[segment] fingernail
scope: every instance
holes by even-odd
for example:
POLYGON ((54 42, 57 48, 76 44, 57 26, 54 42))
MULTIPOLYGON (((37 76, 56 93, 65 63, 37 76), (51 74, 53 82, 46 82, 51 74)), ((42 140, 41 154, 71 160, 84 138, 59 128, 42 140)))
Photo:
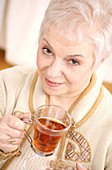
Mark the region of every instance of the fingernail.
POLYGON ((77 162, 78 167, 81 168, 83 167, 81 163, 77 162))
POLYGON ((31 117, 31 113, 29 112, 25 113, 28 115, 26 116, 30 118, 31 117))

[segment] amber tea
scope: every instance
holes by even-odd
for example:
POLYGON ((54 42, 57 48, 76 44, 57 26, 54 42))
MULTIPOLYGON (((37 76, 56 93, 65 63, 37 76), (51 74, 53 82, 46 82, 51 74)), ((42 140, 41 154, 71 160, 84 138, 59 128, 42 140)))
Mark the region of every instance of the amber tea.
POLYGON ((48 154, 52 153, 55 149, 62 135, 61 133, 56 133, 58 134, 52 133, 48 130, 51 129, 55 131, 56 130, 61 130, 65 129, 65 125, 60 121, 52 118, 46 117, 41 117, 43 118, 39 118, 38 121, 45 127, 47 128, 45 130, 41 125, 40 127, 39 123, 35 123, 34 128, 34 132, 33 143, 36 149, 47 154, 48 152, 48 154))
POLYGON ((43 105, 38 108, 37 109, 35 113, 34 120, 34 127, 33 144, 34 148, 36 153, 42 156, 46 156, 51 155, 54 153, 55 149, 57 146, 61 137, 62 137, 69 128, 71 124, 71 119, 67 111, 65 111, 62 107, 55 105, 43 105))

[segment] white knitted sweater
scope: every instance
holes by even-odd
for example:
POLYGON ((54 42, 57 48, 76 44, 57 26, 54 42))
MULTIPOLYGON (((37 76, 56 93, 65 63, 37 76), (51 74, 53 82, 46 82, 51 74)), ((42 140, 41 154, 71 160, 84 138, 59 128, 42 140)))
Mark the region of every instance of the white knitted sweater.
MULTIPOLYGON (((101 82, 99 78, 98 79, 94 72, 89 85, 85 90, 73 104, 69 110, 69 114, 71 114, 74 123, 68 132, 62 139, 55 153, 59 157, 64 159, 71 163, 75 166, 76 162, 77 161, 81 162, 83 166, 91 170, 112 170, 112 96, 105 88, 101 86, 101 82)), ((15 111, 30 112, 32 113, 32 117, 37 107, 43 104, 49 104, 49 95, 45 94, 40 81, 36 68, 18 67, 14 67, 0 72, 0 118, 5 115, 11 114, 15 111)), ((13 153, 9 153, 5 154, 1 152, 0 153, 1 167, 4 163, 2 169, 13 170, 24 170, 24 161, 29 157, 36 154, 32 150, 28 141, 24 139, 21 145, 21 156, 16 156, 19 149, 13 153), (11 158, 13 155, 13 159, 11 158)), ((42 157, 42 158, 37 155, 38 161, 34 163, 29 166, 29 170, 35 169, 39 170, 40 163, 46 158, 42 157)), ((28 133, 31 133, 31 137, 33 134, 32 127, 28 127, 28 133)))

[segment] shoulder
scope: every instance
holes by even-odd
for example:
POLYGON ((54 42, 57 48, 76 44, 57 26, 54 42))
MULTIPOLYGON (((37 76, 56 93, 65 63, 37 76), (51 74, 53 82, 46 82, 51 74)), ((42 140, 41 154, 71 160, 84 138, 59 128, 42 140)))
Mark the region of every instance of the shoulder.
POLYGON ((18 74, 22 74, 23 75, 27 74, 31 72, 35 72, 36 71, 36 67, 31 67, 19 66, 16 66, 6 69, 0 71, 0 75, 2 75, 0 76, 10 74, 11 75, 18 74))
POLYGON ((20 66, 16 66, 8 69, 3 69, 5 70, 0 71, 0 86, 2 86, 3 88, 3 86, 7 88, 8 87, 14 87, 15 85, 21 87, 19 86, 23 86, 26 80, 27 79, 32 80, 32 78, 34 75, 37 69, 36 67, 28 67, 20 66))
POLYGON ((1 72, 0 70, 0 79, 7 80, 7 82, 10 78, 10 80, 13 79, 14 81, 14 78, 17 79, 21 77, 22 78, 23 77, 24 78, 28 76, 30 76, 30 74, 34 74, 36 70, 36 67, 28 67, 20 66, 17 66, 10 68, 2 70, 1 72))

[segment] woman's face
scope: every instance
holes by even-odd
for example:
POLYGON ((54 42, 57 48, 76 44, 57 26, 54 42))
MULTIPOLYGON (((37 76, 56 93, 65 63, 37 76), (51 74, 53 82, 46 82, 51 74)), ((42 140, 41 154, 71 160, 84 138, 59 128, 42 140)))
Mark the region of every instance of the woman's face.
POLYGON ((72 97, 80 95, 82 92, 87 86, 90 80, 92 74, 94 70, 93 71, 94 62, 95 59, 93 55, 93 50, 91 46, 90 46, 85 42, 84 42, 80 44, 76 44, 76 42, 71 42, 70 40, 59 34, 59 32, 55 30, 51 31, 53 32, 45 32, 42 36, 40 40, 37 55, 37 65, 40 78, 44 89, 46 93, 52 96, 57 96, 72 97))

